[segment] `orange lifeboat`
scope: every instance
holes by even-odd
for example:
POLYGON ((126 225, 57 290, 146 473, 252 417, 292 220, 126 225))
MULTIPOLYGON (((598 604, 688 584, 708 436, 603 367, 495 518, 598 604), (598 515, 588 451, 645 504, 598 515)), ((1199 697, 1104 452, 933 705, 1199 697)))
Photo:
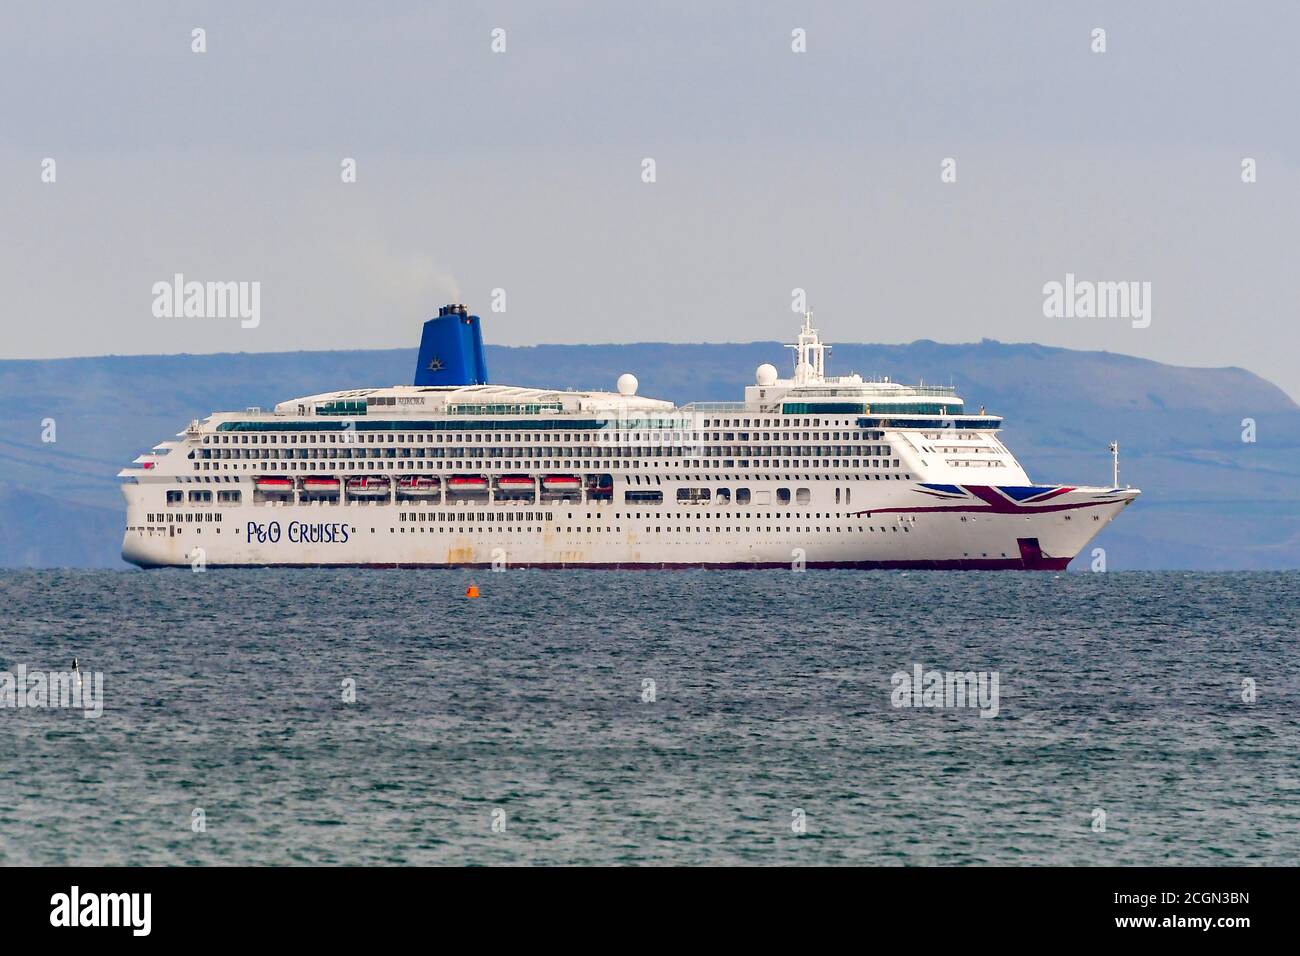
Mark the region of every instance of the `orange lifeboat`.
POLYGON ((356 476, 347 479, 346 486, 348 494, 353 497, 370 498, 385 497, 389 494, 390 483, 389 478, 382 476, 356 476))
POLYGON ((400 476, 397 481, 397 489, 400 494, 411 497, 437 497, 440 493, 440 481, 437 477, 421 475, 400 476))
POLYGON ((262 492, 286 494, 292 492, 295 486, 292 478, 272 476, 263 476, 255 479, 255 490, 262 492))
POLYGON ((339 493, 340 483, 339 478, 327 477, 305 477, 303 481, 303 489, 305 493, 335 495, 339 493))

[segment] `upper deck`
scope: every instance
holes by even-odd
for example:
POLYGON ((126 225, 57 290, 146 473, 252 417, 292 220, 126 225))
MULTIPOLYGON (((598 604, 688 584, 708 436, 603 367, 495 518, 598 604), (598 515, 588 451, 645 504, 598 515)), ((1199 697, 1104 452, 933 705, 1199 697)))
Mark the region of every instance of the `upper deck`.
MULTIPOLYGON (((547 418, 660 419, 675 425, 703 414, 745 411, 786 416, 820 415, 853 415, 892 419, 913 418, 971 419, 978 427, 997 428, 1002 422, 981 410, 977 416, 966 415, 964 401, 951 386, 906 385, 884 378, 866 379, 859 375, 825 376, 825 354, 831 347, 820 342, 808 313, 798 340, 792 377, 782 380, 770 363, 759 367, 741 402, 701 402, 677 406, 670 402, 637 395, 638 381, 629 373, 618 378, 617 391, 574 391, 491 384, 443 385, 398 385, 386 387, 345 389, 285 400, 268 413, 260 409, 215 413, 209 420, 217 425, 237 428, 241 422, 267 422, 276 419, 340 419, 369 417, 398 422, 435 417, 520 418, 534 422, 547 418)), ((916 427, 935 427, 933 421, 916 427)))
POLYGON ((383 388, 355 389, 326 393, 280 402, 273 413, 278 416, 311 416, 344 417, 378 415, 386 418, 408 416, 474 416, 627 415, 633 413, 671 412, 675 408, 671 402, 636 396, 634 378, 627 391, 617 393, 593 391, 565 391, 501 385, 417 386, 400 385, 383 388))
POLYGON ((565 390, 476 383, 419 384, 337 390, 286 400, 269 409, 217 412, 191 424, 181 436, 187 448, 182 456, 168 456, 175 443, 167 443, 135 461, 121 476, 138 477, 150 470, 154 478, 187 471, 249 471, 252 460, 266 460, 266 470, 362 470, 373 457, 421 473, 430 469, 513 467, 518 457, 526 468, 567 468, 583 458, 598 459, 610 468, 758 468, 795 467, 836 469, 907 467, 888 450, 889 432, 918 432, 913 443, 896 436, 918 456, 914 469, 933 469, 931 454, 952 467, 1019 467, 994 435, 1003 421, 986 413, 967 414, 964 401, 952 387, 864 379, 861 375, 825 376, 826 350, 806 314, 790 378, 781 379, 772 364, 760 365, 741 402, 682 404, 640 396, 635 375, 620 375, 615 391, 565 390), (948 441, 941 449, 926 444, 942 435, 948 441))

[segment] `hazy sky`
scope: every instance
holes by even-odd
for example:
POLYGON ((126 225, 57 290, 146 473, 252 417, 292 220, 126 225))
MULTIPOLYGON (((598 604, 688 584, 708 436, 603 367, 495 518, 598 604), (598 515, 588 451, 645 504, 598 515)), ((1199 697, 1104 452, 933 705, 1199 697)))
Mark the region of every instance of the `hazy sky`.
POLYGON ((882 342, 992 338, 1123 352, 1183 365, 1243 365, 1300 396, 1298 96, 1300 7, 1293 3, 1023 3, 124 3, 6 4, 0 14, 0 274, 4 357, 414 346, 421 320, 453 298, 484 314, 490 343, 791 339, 791 289, 805 288, 827 340, 882 342), (261 325, 247 330, 231 319, 155 318, 152 285, 179 272, 189 280, 261 282, 261 325), (1043 286, 1070 273, 1083 280, 1151 282, 1151 326, 1139 329, 1125 318, 1044 318, 1043 286), (489 313, 491 289, 506 290, 506 313, 489 313), (957 182, 941 182, 941 162, 956 159, 957 182), (1257 183, 1242 183, 1244 157, 1256 160, 1257 183), (205 29, 207 52, 191 52, 193 28, 205 29), (356 159, 357 182, 342 182, 343 158, 356 159), (807 53, 791 52, 794 29, 806 30, 807 53), (645 157, 655 159, 656 182, 641 181, 645 157), (1106 53, 1092 52, 1096 27, 1106 30, 1106 53), (41 181, 45 158, 55 159, 56 182, 41 181), (505 53, 491 50, 493 29, 505 30, 505 53))

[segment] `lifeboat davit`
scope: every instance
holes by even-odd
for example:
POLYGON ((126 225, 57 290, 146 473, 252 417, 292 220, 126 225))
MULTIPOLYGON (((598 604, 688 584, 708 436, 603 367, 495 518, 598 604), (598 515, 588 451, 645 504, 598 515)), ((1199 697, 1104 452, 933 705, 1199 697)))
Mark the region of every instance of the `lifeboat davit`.
POLYGON ((340 479, 329 477, 307 477, 303 479, 303 492, 315 494, 338 494, 340 486, 340 479))
POLYGON ((279 493, 291 493, 295 487, 292 478, 263 476, 255 479, 255 489, 262 492, 279 493))
POLYGON ((355 497, 385 497, 389 494, 390 483, 388 477, 372 476, 355 476, 347 479, 346 487, 349 495, 355 497))
POLYGON ((438 478, 431 476, 415 475, 417 476, 402 476, 398 478, 397 488, 399 493, 411 497, 435 497, 440 495, 440 483, 438 478))
POLYGON ((549 475, 543 478, 542 482, 544 490, 555 491, 578 491, 581 486, 581 481, 577 476, 549 475))

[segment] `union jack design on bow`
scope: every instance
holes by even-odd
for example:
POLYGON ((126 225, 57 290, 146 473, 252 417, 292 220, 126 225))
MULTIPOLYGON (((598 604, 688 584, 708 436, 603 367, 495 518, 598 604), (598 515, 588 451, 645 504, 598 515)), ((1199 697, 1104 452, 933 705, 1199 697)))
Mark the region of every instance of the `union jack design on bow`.
POLYGON ((912 490, 918 493, 947 503, 939 505, 881 508, 853 513, 860 515, 891 513, 964 512, 983 512, 999 514, 1029 514, 1071 510, 1117 503, 1123 499, 1107 492, 1087 500, 1068 503, 1047 504, 1053 499, 1077 490, 1075 486, 998 486, 921 483, 912 490))

